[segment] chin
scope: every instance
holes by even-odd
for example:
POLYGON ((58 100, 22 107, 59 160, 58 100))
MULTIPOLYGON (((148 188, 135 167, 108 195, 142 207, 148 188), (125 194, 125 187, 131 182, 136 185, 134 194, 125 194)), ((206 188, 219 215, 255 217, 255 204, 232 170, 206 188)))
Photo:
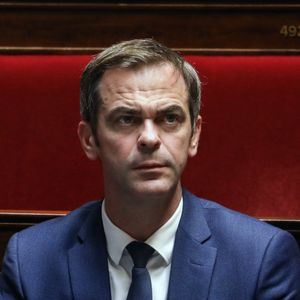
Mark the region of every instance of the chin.
POLYGON ((170 193, 172 190, 176 190, 176 186, 179 184, 174 184, 174 182, 171 182, 163 180, 151 180, 149 181, 140 183, 137 185, 133 187, 133 188, 136 193, 141 195, 145 197, 146 196, 153 196, 155 197, 170 193))

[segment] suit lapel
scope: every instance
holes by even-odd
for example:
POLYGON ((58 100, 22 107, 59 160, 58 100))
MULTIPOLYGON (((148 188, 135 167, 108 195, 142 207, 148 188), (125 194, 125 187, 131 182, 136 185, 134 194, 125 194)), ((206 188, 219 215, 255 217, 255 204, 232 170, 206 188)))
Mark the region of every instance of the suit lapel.
POLYGON ((76 300, 87 300, 85 299, 94 300, 111 300, 110 292, 110 288, 107 258, 106 242, 101 219, 101 209, 98 209, 91 212, 78 233, 78 239, 74 246, 69 251, 69 267, 71 282, 74 298, 76 300))
POLYGON ((204 244, 209 239, 211 234, 204 216, 203 213, 203 209, 198 199, 187 192, 184 192, 183 212, 179 226, 177 231, 173 253, 169 286, 168 299, 207 299, 215 261, 217 252, 217 250, 204 244))

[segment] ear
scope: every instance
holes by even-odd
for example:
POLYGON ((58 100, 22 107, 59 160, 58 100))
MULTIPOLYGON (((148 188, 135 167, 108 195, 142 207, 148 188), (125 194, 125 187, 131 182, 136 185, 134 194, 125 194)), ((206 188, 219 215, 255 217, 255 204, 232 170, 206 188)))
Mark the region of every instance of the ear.
POLYGON ((82 148, 86 155, 90 160, 94 160, 98 159, 99 155, 98 154, 98 147, 96 144, 95 139, 92 133, 91 127, 88 123, 84 121, 80 121, 78 125, 78 129, 77 131, 78 135, 82 148))
POLYGON ((193 131, 190 141, 190 143, 188 151, 188 155, 191 157, 195 156, 197 154, 198 146, 201 130, 202 119, 200 115, 199 115, 196 120, 193 131))

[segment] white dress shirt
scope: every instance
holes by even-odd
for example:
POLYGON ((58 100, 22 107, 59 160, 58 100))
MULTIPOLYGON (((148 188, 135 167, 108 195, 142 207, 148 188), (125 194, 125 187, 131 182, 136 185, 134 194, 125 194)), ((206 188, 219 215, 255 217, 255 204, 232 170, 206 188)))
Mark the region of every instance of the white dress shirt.
MULTIPOLYGON (((151 279, 153 300, 163 300, 167 299, 167 296, 169 281, 171 266, 171 261, 175 239, 175 234, 181 217, 183 203, 182 205, 182 198, 177 209, 169 220, 144 242, 156 250, 148 262, 147 266, 151 279)), ((126 300, 126 299, 131 282, 131 272, 133 265, 133 263, 130 255, 125 248, 129 243, 136 240, 130 236, 112 223, 108 217, 105 210, 105 200, 102 206, 102 217, 104 230, 107 242, 109 275, 112 300, 126 300)))

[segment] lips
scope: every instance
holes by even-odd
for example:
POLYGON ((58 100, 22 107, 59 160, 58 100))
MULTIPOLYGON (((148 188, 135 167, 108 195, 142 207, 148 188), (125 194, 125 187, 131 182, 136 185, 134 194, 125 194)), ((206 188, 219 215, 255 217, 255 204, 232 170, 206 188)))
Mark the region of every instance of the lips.
POLYGON ((165 167, 165 165, 160 163, 154 162, 144 162, 142 163, 141 163, 135 166, 134 169, 139 170, 148 170, 161 168, 165 167))

